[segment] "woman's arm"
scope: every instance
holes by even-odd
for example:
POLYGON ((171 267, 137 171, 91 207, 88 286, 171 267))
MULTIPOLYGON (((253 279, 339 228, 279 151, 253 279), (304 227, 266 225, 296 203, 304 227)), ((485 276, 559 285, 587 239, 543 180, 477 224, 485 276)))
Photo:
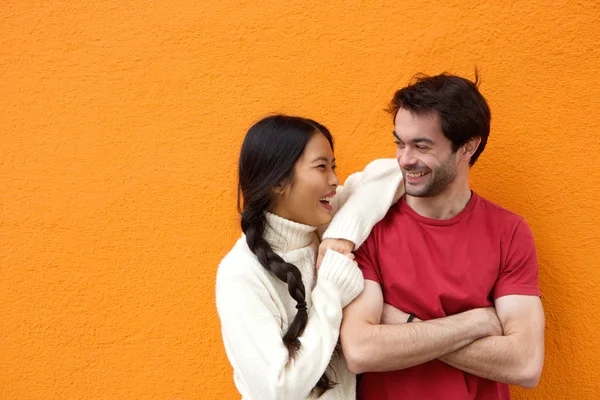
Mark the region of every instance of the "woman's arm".
POLYGON ((356 249, 365 241, 373 226, 383 218, 392 204, 396 202, 404 192, 402 181, 402 175, 397 160, 393 159, 378 159, 367 165, 363 171, 350 175, 345 181, 343 186, 338 186, 337 193, 332 202, 334 217, 329 226, 321 227, 319 232, 322 239, 344 239, 354 243, 356 249))
POLYGON ((235 371, 236 377, 242 382, 247 395, 254 399, 268 400, 283 399, 306 399, 328 366, 338 340, 343 308, 362 291, 363 281, 361 272, 353 261, 338 253, 328 251, 319 270, 317 283, 311 294, 312 304, 308 313, 308 321, 303 334, 299 337, 301 348, 292 360, 282 340, 285 330, 281 326, 281 316, 270 292, 260 276, 238 266, 229 265, 220 267, 217 277, 217 306, 222 326, 222 333, 227 355, 235 371))

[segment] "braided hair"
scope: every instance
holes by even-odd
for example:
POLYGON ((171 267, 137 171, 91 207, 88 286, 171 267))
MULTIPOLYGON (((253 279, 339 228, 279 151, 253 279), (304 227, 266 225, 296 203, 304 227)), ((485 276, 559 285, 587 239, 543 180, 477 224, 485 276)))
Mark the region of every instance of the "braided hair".
MULTIPOLYGON (((305 329, 308 318, 306 303, 306 291, 300 270, 294 265, 285 261, 275 253, 263 236, 266 224, 265 212, 269 210, 273 203, 275 188, 290 182, 293 178, 294 167, 312 136, 317 133, 324 135, 333 149, 332 137, 327 128, 310 119, 281 115, 272 115, 261 120, 250 128, 244 140, 239 158, 238 183, 238 209, 241 214, 241 227, 246 237, 247 244, 265 269, 287 284, 289 294, 297 303, 297 312, 282 339, 292 359, 296 355, 300 347, 299 337, 305 329)), ((316 385, 314 390, 320 395, 336 384, 324 373, 316 385)))

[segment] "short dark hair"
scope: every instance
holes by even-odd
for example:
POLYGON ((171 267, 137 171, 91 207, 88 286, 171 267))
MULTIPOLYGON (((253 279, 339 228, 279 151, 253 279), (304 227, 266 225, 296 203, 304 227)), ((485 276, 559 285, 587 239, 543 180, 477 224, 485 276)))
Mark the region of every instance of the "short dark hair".
POLYGON ((470 139, 474 137, 482 137, 478 148, 470 159, 470 166, 474 164, 485 148, 490 130, 491 113, 488 104, 478 89, 479 83, 479 77, 476 69, 474 82, 464 78, 446 73, 434 76, 429 76, 422 74, 415 75, 408 86, 401 89, 396 92, 389 106, 388 110, 395 118, 400 108, 405 109, 417 115, 426 115, 433 114, 438 116, 443 134, 452 142, 452 151, 456 151, 470 139))

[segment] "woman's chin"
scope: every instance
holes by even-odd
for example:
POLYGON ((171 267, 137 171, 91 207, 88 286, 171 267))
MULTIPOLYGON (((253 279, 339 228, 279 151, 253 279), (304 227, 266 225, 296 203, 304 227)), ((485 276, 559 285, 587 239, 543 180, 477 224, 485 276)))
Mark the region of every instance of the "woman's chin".
POLYGON ((314 226, 319 227, 329 224, 333 219, 333 215, 330 211, 323 208, 319 208, 317 212, 310 215, 305 214, 306 218, 302 221, 295 221, 300 222, 306 225, 314 226))
POLYGON ((319 224, 316 226, 322 226, 328 224, 332 221, 333 217, 334 216, 330 213, 325 212, 321 212, 319 216, 319 224))

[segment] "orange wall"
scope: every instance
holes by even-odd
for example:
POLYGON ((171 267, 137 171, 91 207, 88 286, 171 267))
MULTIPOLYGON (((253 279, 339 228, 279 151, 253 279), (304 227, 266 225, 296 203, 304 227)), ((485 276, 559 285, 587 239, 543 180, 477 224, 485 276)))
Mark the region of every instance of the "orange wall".
POLYGON ((493 1, 389 2, 374 1, 316 2, 292 9, 289 2, 180 1, 158 2, 147 0, 88 2, 65 1, 2 1, 0 12, 0 399, 236 399, 231 372, 223 351, 214 303, 214 278, 218 263, 239 235, 234 205, 236 160, 243 135, 252 122, 264 114, 279 111, 309 116, 326 124, 336 136, 341 177, 363 167, 370 159, 394 155, 391 118, 382 111, 395 89, 405 85, 414 72, 438 73, 445 70, 470 76, 476 63, 484 79, 481 88, 491 105, 493 117, 490 144, 473 170, 472 185, 481 195, 527 217, 537 240, 547 325, 547 359, 541 384, 534 391, 514 390, 514 399, 597 399, 600 395, 600 303, 598 299, 600 247, 600 118, 600 46, 600 4, 591 2, 497 2, 493 1))

